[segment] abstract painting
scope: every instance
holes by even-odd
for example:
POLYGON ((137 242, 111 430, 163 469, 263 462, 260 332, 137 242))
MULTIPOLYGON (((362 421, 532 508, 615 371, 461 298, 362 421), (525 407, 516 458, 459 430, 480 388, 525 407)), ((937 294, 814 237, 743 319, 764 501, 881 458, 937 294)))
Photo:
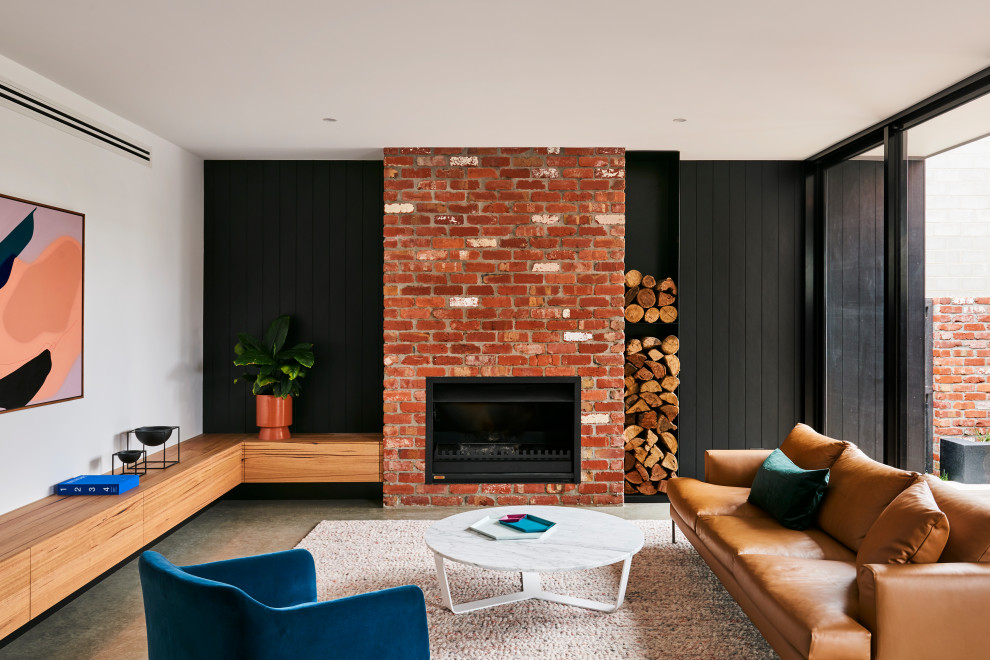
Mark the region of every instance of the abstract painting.
POLYGON ((0 195, 0 413, 82 397, 83 393, 83 255, 84 215, 36 203, 0 195))

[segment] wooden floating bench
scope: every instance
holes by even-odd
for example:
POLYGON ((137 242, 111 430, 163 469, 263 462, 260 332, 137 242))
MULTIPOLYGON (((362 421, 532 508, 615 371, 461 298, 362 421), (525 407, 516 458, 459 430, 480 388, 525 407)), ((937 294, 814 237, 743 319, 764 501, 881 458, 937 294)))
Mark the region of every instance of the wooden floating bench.
MULTIPOLYGON (((382 482, 381 434, 302 434, 284 442, 260 442, 256 436, 244 434, 205 434, 181 442, 181 462, 164 470, 148 470, 138 487, 119 496, 50 496, 0 516, 0 640, 38 616, 125 559, 152 542, 241 483, 382 482)), ((160 459, 161 452, 148 458, 160 459)))

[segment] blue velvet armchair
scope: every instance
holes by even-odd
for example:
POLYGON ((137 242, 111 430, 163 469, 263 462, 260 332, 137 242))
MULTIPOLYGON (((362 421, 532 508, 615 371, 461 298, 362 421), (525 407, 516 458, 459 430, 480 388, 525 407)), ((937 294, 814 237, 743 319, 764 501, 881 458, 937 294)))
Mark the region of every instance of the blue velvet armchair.
POLYGON ((150 660, 320 658, 392 658, 429 659, 429 641, 424 597, 420 587, 410 585, 318 603, 313 556, 306 550, 296 550, 183 567, 174 566, 158 552, 145 551, 138 560, 145 608, 150 660))

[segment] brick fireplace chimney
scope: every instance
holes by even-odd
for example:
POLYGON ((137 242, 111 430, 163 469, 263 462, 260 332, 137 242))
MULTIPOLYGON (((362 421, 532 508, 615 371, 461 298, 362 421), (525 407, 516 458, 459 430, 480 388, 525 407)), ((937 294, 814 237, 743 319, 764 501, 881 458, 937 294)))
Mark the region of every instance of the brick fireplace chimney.
POLYGON ((623 500, 623 306, 625 161, 623 148, 385 148, 384 245, 384 505, 622 504, 623 500), (581 483, 425 484, 425 378, 438 377, 508 376, 569 376, 581 378, 581 483))

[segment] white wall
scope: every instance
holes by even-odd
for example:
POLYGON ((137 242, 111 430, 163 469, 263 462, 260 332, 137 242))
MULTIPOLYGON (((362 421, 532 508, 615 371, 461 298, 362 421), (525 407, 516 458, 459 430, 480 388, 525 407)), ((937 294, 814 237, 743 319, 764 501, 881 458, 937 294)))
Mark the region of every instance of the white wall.
POLYGON ((985 138, 926 159, 926 297, 990 297, 990 138, 985 138))
POLYGON ((84 362, 84 399, 0 414, 0 513, 48 495, 54 483, 77 475, 109 471, 111 453, 122 446, 122 431, 142 425, 180 425, 185 439, 202 432, 203 187, 203 160, 5 58, 0 57, 0 76, 111 127, 152 147, 154 165, 150 168, 0 106, 0 193, 85 213, 84 362))

